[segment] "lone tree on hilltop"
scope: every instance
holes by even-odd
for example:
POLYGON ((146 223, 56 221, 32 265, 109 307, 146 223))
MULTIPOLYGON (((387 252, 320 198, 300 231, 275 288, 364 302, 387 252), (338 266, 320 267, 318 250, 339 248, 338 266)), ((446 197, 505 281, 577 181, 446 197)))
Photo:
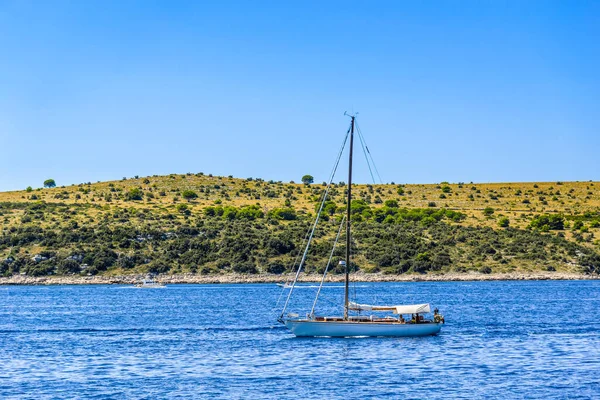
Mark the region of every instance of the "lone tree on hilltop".
POLYGON ((182 192, 182 197, 188 201, 190 201, 195 199, 198 197, 197 193, 191 190, 186 190, 182 192))
POLYGON ((56 184, 54 179, 48 179, 44 181, 44 187, 47 188, 52 188, 56 187, 56 184))
POLYGON ((309 174, 305 175, 304 175, 301 180, 306 185, 312 184, 314 181, 314 179, 312 175, 307 175, 309 174))

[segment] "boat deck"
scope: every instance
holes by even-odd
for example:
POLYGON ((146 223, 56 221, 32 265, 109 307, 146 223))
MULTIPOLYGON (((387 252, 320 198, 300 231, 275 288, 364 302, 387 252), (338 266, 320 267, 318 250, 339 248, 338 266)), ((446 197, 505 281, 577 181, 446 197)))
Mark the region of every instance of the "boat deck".
POLYGON ((304 321, 317 322, 341 322, 354 323, 358 322, 363 323, 375 323, 382 324, 380 323, 397 324, 421 324, 434 323, 433 321, 425 320, 417 322, 411 321, 406 321, 400 320, 396 318, 390 317, 379 318, 369 317, 349 317, 348 321, 341 317, 333 317, 317 316, 313 319, 307 320, 304 321))

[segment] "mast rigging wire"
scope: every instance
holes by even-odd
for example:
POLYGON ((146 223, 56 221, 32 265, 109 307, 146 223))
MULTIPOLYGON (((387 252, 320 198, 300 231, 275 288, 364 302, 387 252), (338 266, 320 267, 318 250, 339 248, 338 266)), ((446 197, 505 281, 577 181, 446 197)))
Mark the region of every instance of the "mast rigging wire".
MULTIPOLYGON (((363 150, 366 151, 365 157, 367 158, 367 163, 369 163, 367 155, 369 156, 373 165, 373 167, 379 179, 379 183, 383 183, 383 180, 382 180, 375 163, 372 155, 368 147, 361 130, 357 123, 355 123, 357 132, 358 132, 360 141, 364 146, 363 150)), ((373 178, 374 182, 375 184, 375 180, 373 178)), ((371 173, 372 177, 374 176, 371 173)))
POLYGON ((367 150, 364 148, 366 147, 361 134, 358 135, 360 141, 364 156, 367 163, 367 164, 373 183, 376 184, 376 182, 370 163, 369 158, 367 154, 367 150))
POLYGON ((341 221, 340 226, 333 245, 328 262, 325 269, 321 282, 317 291, 313 305, 310 314, 311 317, 314 316, 314 311, 324 282, 334 254, 335 249, 341 234, 344 224, 345 220, 345 216, 343 216, 341 221))

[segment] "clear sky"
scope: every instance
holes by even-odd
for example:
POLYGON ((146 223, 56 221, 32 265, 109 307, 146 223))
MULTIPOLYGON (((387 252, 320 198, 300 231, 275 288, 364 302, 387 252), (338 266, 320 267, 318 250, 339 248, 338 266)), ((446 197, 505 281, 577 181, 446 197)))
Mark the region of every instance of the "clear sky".
MULTIPOLYGON (((290 181, 309 173, 319 182, 327 178, 349 121, 343 111, 359 111, 358 121, 384 182, 402 183, 600 180, 600 1, 580 1, 286 1, 58 1, 0 0, 0 191, 40 187, 45 179, 54 178, 58 185, 158 174, 197 172, 290 181)), ((355 179, 370 182, 368 170, 359 161, 355 179)))

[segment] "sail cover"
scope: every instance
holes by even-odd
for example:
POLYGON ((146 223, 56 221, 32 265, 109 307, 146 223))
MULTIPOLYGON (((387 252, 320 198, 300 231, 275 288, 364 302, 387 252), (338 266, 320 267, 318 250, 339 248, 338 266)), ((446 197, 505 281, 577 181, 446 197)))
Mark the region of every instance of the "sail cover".
POLYGON ((431 312, 429 304, 420 304, 416 305, 401 305, 395 306, 395 310, 394 313, 397 314, 408 314, 427 313, 431 312))
POLYGON ((349 309, 356 311, 391 311, 396 314, 408 314, 427 313, 431 312, 429 303, 414 305, 405 305, 385 306, 381 306, 361 304, 349 302, 349 309))

